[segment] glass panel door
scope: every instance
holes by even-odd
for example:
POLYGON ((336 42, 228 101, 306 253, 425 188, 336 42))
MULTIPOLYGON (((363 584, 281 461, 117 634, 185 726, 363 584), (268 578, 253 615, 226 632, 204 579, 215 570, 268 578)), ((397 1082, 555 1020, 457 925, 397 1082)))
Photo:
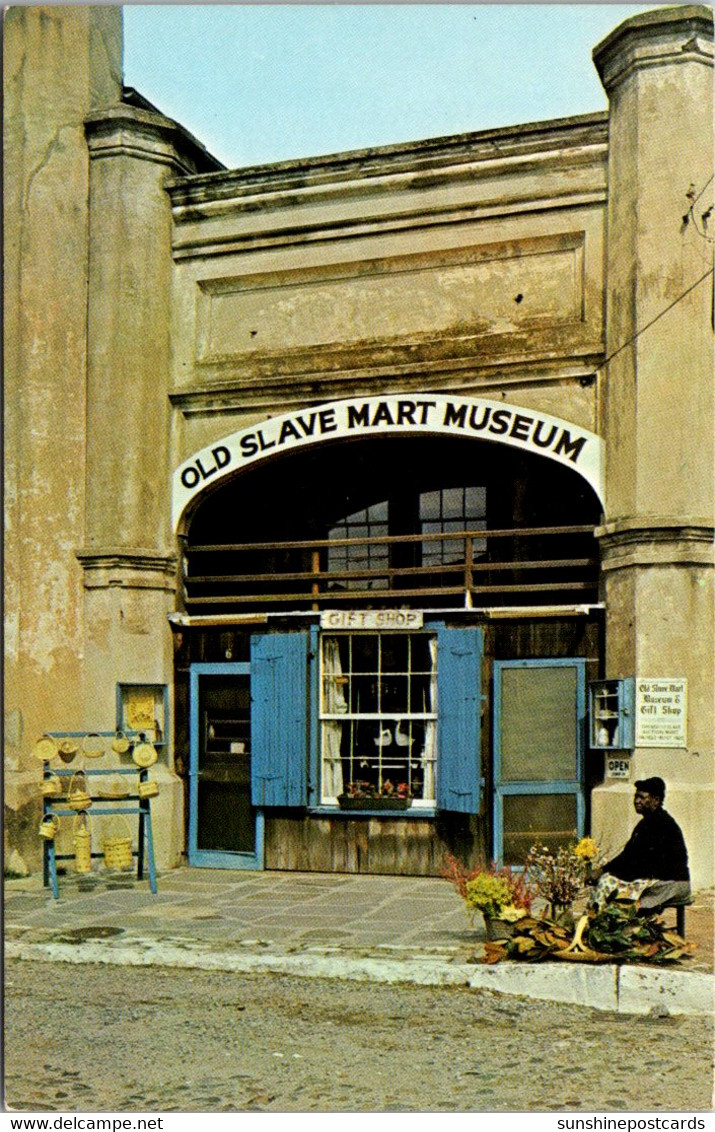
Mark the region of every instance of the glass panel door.
POLYGON ((189 864, 209 867, 262 868, 263 815, 251 805, 251 727, 250 665, 242 663, 230 665, 193 665, 191 671, 191 740, 190 787, 189 864))
POLYGON ((531 846, 537 843, 556 849, 584 831, 583 756, 585 733, 585 661, 575 660, 495 661, 494 792, 494 857, 501 863, 518 866, 522 864, 531 846))

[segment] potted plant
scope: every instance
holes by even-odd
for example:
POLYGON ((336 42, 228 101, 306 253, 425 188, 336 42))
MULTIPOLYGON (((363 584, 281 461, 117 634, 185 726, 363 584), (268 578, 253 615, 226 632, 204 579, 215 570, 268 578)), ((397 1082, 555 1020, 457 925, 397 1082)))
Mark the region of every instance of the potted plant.
POLYGON ((494 862, 488 865, 480 864, 470 870, 462 866, 452 855, 447 855, 443 875, 453 884, 464 901, 471 920, 476 912, 480 912, 484 920, 487 940, 502 939, 511 935, 519 921, 529 915, 534 894, 525 876, 511 870, 510 866, 497 866, 494 862))
POLYGON ((366 781, 353 781, 348 784, 344 793, 338 796, 338 803, 341 809, 359 811, 405 810, 410 807, 412 799, 408 782, 401 782, 396 785, 387 779, 379 786, 366 781))

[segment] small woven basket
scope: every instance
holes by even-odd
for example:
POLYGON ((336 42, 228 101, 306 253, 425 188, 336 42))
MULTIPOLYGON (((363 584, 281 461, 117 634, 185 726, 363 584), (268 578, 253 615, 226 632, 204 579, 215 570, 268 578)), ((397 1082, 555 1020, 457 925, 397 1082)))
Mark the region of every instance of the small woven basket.
POLYGON ((85 813, 78 813, 74 819, 73 828, 74 871, 79 874, 86 874, 91 872, 91 835, 89 825, 89 816, 85 813))
POLYGON ((62 796, 64 789, 61 779, 55 775, 51 775, 44 779, 40 788, 42 796, 47 797, 53 797, 62 796))
POLYGON ((122 730, 118 730, 111 744, 111 747, 114 752, 121 755, 128 753, 130 746, 130 741, 122 730))
POLYGON ((156 797, 159 793, 159 786, 157 782, 153 781, 147 781, 145 782, 140 782, 138 786, 138 795, 140 799, 146 799, 156 797))
POLYGON ((101 783, 97 788, 97 793, 100 798, 107 799, 125 799, 129 797, 129 790, 123 781, 119 776, 106 781, 101 779, 101 783))
POLYGON ((124 870, 132 868, 133 860, 131 831, 126 819, 119 819, 123 826, 123 831, 121 835, 105 836, 102 843, 105 867, 110 870, 124 870))
POLYGON ((47 763, 55 759, 58 754, 58 749, 57 744, 51 736, 45 734, 37 740, 33 748, 33 755, 41 761, 47 763))
POLYGON ((86 759, 101 758, 105 752, 105 746, 102 738, 99 734, 90 732, 85 735, 82 741, 82 753, 86 759))
POLYGON ((144 769, 148 768, 157 761, 158 755, 155 747, 150 743, 143 741, 134 746, 132 752, 132 756, 134 763, 144 769))
POLYGON ((55 815, 46 815, 41 822, 39 826, 39 836, 45 840, 49 841, 53 841, 59 829, 59 818, 55 815))
POLYGON ((65 739, 58 745, 58 753, 61 760, 66 764, 72 761, 76 755, 79 749, 78 744, 70 739, 65 739))
POLYGON ((83 771, 79 771, 72 776, 68 787, 66 800, 69 807, 77 811, 84 811, 90 807, 92 800, 88 790, 87 779, 83 771))

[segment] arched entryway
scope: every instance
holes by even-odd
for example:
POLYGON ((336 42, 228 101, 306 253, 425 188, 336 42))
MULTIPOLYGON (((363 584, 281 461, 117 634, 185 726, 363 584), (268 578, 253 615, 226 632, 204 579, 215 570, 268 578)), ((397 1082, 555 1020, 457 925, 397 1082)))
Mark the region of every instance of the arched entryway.
POLYGON ((600 500, 583 475, 534 452, 462 436, 405 434, 353 437, 287 451, 224 477, 196 501, 183 533, 185 626, 199 643, 189 657, 191 859, 193 863, 377 871, 435 872, 446 847, 465 847, 518 863, 531 837, 556 842, 584 825, 586 789, 583 744, 586 676, 596 677, 600 641, 597 605, 600 566, 593 532, 601 517, 600 500), (382 836, 364 841, 364 824, 345 846, 347 791, 373 791, 383 799, 382 836), (393 857, 388 857, 386 827, 410 818, 409 837, 393 837, 393 857), (409 796, 408 812, 398 811, 402 794, 409 796))
POLYGON ((332 602, 462 607, 596 601, 599 562, 592 533, 601 509, 593 489, 580 477, 546 458, 488 442, 431 436, 384 436, 338 442, 285 454, 222 481, 213 492, 204 494, 189 523, 184 545, 186 608, 192 612, 312 607, 332 602))

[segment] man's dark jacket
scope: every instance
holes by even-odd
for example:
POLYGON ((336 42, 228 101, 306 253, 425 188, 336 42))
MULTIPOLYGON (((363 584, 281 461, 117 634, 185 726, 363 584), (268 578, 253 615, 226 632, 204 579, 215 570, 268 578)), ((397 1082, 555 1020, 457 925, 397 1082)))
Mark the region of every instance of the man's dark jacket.
POLYGON ((634 829, 623 850, 618 855, 605 865, 603 871, 623 880, 647 879, 689 881, 688 857, 683 835, 677 823, 666 811, 660 807, 652 813, 644 815, 634 829))

